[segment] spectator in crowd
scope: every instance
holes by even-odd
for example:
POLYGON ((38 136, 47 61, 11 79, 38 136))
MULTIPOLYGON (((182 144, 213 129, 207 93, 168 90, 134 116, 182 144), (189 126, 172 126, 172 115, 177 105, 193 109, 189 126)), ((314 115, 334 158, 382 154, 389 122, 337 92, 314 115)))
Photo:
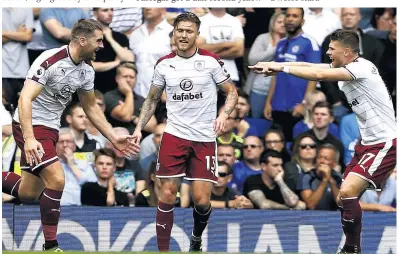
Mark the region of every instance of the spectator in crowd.
POLYGON ((279 128, 271 128, 265 133, 264 137, 264 141, 266 149, 271 149, 276 151, 280 153, 283 160, 283 164, 291 160, 291 157, 288 152, 286 148, 286 144, 284 134, 279 128))
POLYGON ((46 50, 46 46, 43 37, 43 33, 41 23, 39 18, 40 16, 40 12, 41 8, 32 8, 33 12, 34 21, 32 39, 31 41, 27 43, 28 54, 29 60, 29 65, 32 65, 35 59, 42 53, 46 50))
POLYGON ((93 151, 95 157, 94 161, 95 169, 97 174, 98 180, 97 182, 88 182, 83 185, 81 191, 81 201, 82 205, 99 206, 129 206, 129 199, 127 194, 119 191, 115 189, 116 184, 116 180, 114 176, 114 173, 116 169, 115 159, 116 159, 115 153, 110 149, 104 148, 93 151))
MULTIPOLYGON (((87 121, 87 133, 96 138, 100 141, 101 145, 101 147, 103 147, 106 141, 106 139, 100 132, 93 124, 91 121, 87 121)), ((104 96, 99 90, 95 89, 94 91, 97 105, 105 112, 106 109, 104 100, 104 96)))
MULTIPOLYGON (((285 138, 288 142, 292 142, 292 131, 294 126, 300 119, 303 114, 304 109, 303 102, 307 94, 314 90, 316 86, 316 81, 310 81, 303 79, 281 72, 272 78, 270 88, 265 105, 264 112, 266 119, 270 120, 282 126, 285 138)), ((302 8, 288 8, 286 12, 285 21, 285 28, 288 36, 278 42, 275 57, 275 62, 304 62, 319 63, 321 53, 317 44, 313 39, 309 38, 303 34, 302 27, 304 23, 304 12, 302 8)))
POLYGON ((243 208, 253 208, 253 204, 249 199, 244 196, 239 194, 233 189, 226 186, 232 179, 232 170, 231 166, 224 162, 220 161, 218 163, 218 182, 213 188, 211 194, 210 203, 211 201, 212 208, 234 208, 238 209, 243 208))
POLYGON ((300 174, 308 172, 316 168, 317 144, 316 140, 314 136, 309 134, 301 134, 295 141, 293 147, 292 160, 284 164, 284 180, 287 184, 292 190, 296 190, 299 177, 300 174))
POLYGON ((334 145, 338 149, 339 153, 338 158, 339 158, 339 162, 334 170, 340 172, 342 167, 344 169, 344 162, 343 158, 344 150, 344 146, 340 140, 329 133, 329 126, 333 121, 333 114, 331 106, 328 102, 324 101, 325 102, 317 102, 313 108, 312 114, 313 128, 304 133, 309 134, 316 136, 315 137, 318 145, 320 145, 328 143, 334 145))
POLYGON ((307 209, 312 210, 336 210, 338 207, 336 203, 336 197, 338 196, 339 190, 342 180, 342 176, 333 170, 338 163, 339 159, 339 152, 334 145, 328 144, 322 144, 317 155, 316 163, 317 163, 316 169, 306 172, 301 172, 299 179, 297 188, 300 193, 302 199, 306 204, 307 209))
POLYGON ((236 190, 240 193, 242 193, 244 183, 247 178, 252 175, 261 174, 262 170, 260 163, 260 159, 261 155, 264 150, 264 147, 261 140, 255 136, 249 136, 244 139, 243 152, 243 160, 238 162, 233 165, 233 176, 231 181, 228 186, 236 190))
POLYGON ((355 151, 355 147, 356 145, 360 140, 360 133, 355 113, 353 113, 353 112, 349 114, 344 116, 341 121, 340 126, 340 140, 341 140, 344 147, 344 164, 347 165, 351 160, 354 155, 355 151))
MULTIPOLYGON (((136 84, 136 77, 137 71, 136 66, 132 63, 123 63, 117 67, 115 79, 118 87, 108 92, 104 96, 106 107, 106 115, 113 127, 123 127, 128 129, 131 134, 136 126, 142 105, 143 105, 145 99, 137 94, 133 91, 136 84)), ((156 125, 156 120, 154 116, 152 116, 148 124, 145 126, 144 131, 152 133, 156 125)))
POLYGON ((71 38, 71 31, 73 24, 77 22, 80 19, 84 19, 88 18, 87 13, 81 8, 42 8, 40 11, 40 16, 39 16, 42 27, 43 39, 46 49, 58 48, 69 42, 71 38))
MULTIPOLYGON (((269 32, 267 33, 260 34, 253 43, 248 56, 248 61, 249 65, 254 65, 258 62, 263 61, 270 61, 274 59, 277 44, 281 39, 285 37, 285 30, 284 23, 285 13, 274 13, 270 20, 269 27, 269 32)), ((251 116, 255 118, 263 118, 263 110, 265 106, 266 99, 269 91, 272 78, 271 76, 267 77, 262 75, 258 75, 254 72, 250 72, 246 81, 245 92, 250 95, 251 116)))
POLYGON ((391 174, 387 181, 383 190, 382 191, 370 190, 366 190, 361 197, 359 201, 361 206, 362 210, 367 211, 395 212, 396 212, 396 181, 397 173, 395 169, 391 174))
MULTIPOLYGON (((294 138, 300 134, 309 130, 313 128, 312 111, 312 110, 316 103, 322 101, 326 101, 326 97, 325 97, 324 93, 318 90, 315 90, 309 93, 308 93, 305 99, 304 104, 305 109, 304 112, 304 119, 298 122, 294 127, 293 132, 293 136, 294 138)), ((328 127, 328 132, 338 139, 340 138, 339 129, 337 125, 332 122, 331 122, 328 127)))
MULTIPOLYGON (((139 161, 131 159, 126 158, 124 154, 115 148, 109 140, 105 145, 105 147, 112 150, 115 154, 115 163, 116 169, 114 172, 114 177, 116 181, 116 185, 114 187, 119 191, 127 194, 130 201, 134 201, 134 196, 140 192, 145 189, 146 179, 146 172, 142 168, 139 161)), ((116 134, 121 135, 129 135, 128 129, 121 127, 115 127, 114 130, 116 134)))
MULTIPOLYGON (((342 8, 341 14, 341 18, 342 28, 348 30, 355 31, 358 33, 360 41, 360 55, 364 58, 374 63, 378 69, 379 65, 383 48, 382 44, 376 39, 374 37, 364 33, 359 27, 359 23, 361 19, 360 11, 359 8, 342 8)), ((327 101, 332 105, 335 122, 339 123, 342 117, 348 113, 349 109, 346 104, 343 93, 339 90, 337 82, 332 82, 320 81, 321 89, 327 97, 327 101)), ((327 36, 324 41, 322 45, 322 62, 327 63, 332 62, 326 53, 329 47, 330 40, 330 36, 327 36)))
POLYGON ((391 29, 392 23, 393 18, 396 16, 396 8, 375 8, 374 11, 373 15, 370 22, 372 28, 371 29, 367 31, 367 33, 375 37, 375 38, 382 39, 386 38, 388 34, 391 29))
POLYGON ((262 174, 253 175, 247 178, 244 184, 244 190, 243 194, 251 200, 255 208, 262 209, 305 209, 305 205, 298 197, 286 184, 283 179, 284 175, 282 158, 279 152, 272 150, 267 150, 262 153, 261 160, 262 174))
POLYGON ((114 13, 112 21, 109 26, 111 30, 115 31, 116 32, 122 33, 128 36, 136 29, 140 26, 142 25, 142 8, 132 7, 130 8, 113 8, 114 13))
POLYGON ((223 145, 218 145, 217 150, 217 156, 218 160, 227 164, 231 167, 233 166, 237 159, 234 154, 235 149, 234 148, 232 145, 226 144, 221 144, 223 145))
POLYGON ((243 56, 244 52, 244 35, 241 22, 236 18, 226 12, 226 8, 210 8, 210 12, 202 17, 201 18, 200 34, 197 43, 198 47, 205 49, 217 55, 222 60, 225 65, 226 69, 230 75, 230 77, 237 86, 239 83, 239 74, 234 59, 243 56))
MULTIPOLYGON (((235 130, 238 125, 238 113, 237 109, 234 109, 231 113, 226 121, 226 123, 223 131, 219 137, 217 139, 217 144, 219 145, 223 145, 228 144, 233 146, 235 150, 235 158, 240 159, 242 155, 243 138, 239 136, 234 133, 235 130)), ((219 114, 224 111, 224 106, 222 106, 219 110, 219 114)))
POLYGON ((17 106, 19 95, 23 87, 25 78, 30 67, 26 43, 32 40, 33 26, 33 13, 31 8, 2 8, 2 77, 3 91, 6 99, 11 105, 14 110, 17 106))
POLYGON ((81 105, 78 103, 71 106, 68 113, 67 112, 66 120, 72 132, 73 137, 76 145, 77 146, 76 151, 79 152, 90 152, 101 147, 101 141, 86 132, 87 128, 87 122, 89 121, 81 105))
POLYGON ((147 97, 149 91, 154 70, 154 66, 160 57, 168 54, 171 50, 169 34, 174 28, 164 19, 165 12, 164 8, 143 8, 144 24, 134 31, 129 38, 129 46, 135 56, 138 73, 137 74, 137 84, 134 89, 135 93, 145 98, 147 97))
POLYGON ((103 45, 103 49, 97 52, 96 55, 95 61, 92 62, 95 72, 95 87, 103 93, 115 89, 117 86, 115 79, 116 73, 116 67, 118 67, 121 62, 134 62, 134 55, 129 49, 129 42, 127 37, 123 34, 112 30, 109 26, 113 19, 113 8, 93 8, 93 12, 95 19, 99 21, 103 26, 103 32, 104 36, 103 45))
MULTIPOLYGON (((144 145, 144 141, 149 142, 147 143, 152 142, 151 147, 153 146, 156 149, 152 150, 150 154, 146 154, 142 157, 140 157, 140 164, 144 171, 147 173, 152 163, 157 162, 158 156, 159 147, 161 142, 161 139, 166 125, 165 123, 161 123, 156 126, 153 134, 145 138, 141 143, 141 147, 142 149, 144 145)), ((150 145, 145 145, 149 148, 150 145)), ((142 155, 140 150, 140 156, 142 155)))
POLYGON ((395 15, 392 20, 392 24, 391 29, 387 37, 382 40, 384 47, 383 53, 381 59, 379 63, 379 70, 380 74, 388 88, 389 92, 392 96, 392 100, 396 111, 396 96, 397 90, 396 86, 397 74, 397 61, 396 57, 397 53, 396 42, 397 24, 396 11, 395 15))
POLYGON ((341 29, 341 22, 339 18, 336 13, 334 13, 331 9, 325 8, 304 8, 305 14, 305 22, 303 26, 303 31, 308 35, 315 39, 319 46, 321 46, 325 38, 331 33, 338 29, 341 29))
POLYGON ((5 108, 3 104, 2 102, 0 105, 0 113, 1 117, 0 120, 2 131, 2 171, 13 171, 12 162, 14 158, 17 147, 13 136, 12 135, 12 119, 11 115, 5 108))
MULTIPOLYGON (((109 25, 109 28, 114 31, 122 33, 129 37, 130 34, 142 24, 142 19, 143 17, 142 12, 142 8, 138 8, 133 7, 129 8, 113 8, 113 16, 112 21, 109 25)), ((95 18, 93 8, 89 10, 89 15, 91 18, 95 18)))
POLYGON ((239 121, 237 127, 237 135, 241 137, 245 137, 248 133, 251 126, 247 120, 250 113, 250 111, 249 96, 241 89, 237 89, 238 95, 238 101, 236 105, 237 113, 238 113, 237 120, 239 121))
MULTIPOLYGON (((156 177, 155 173, 156 169, 156 163, 152 163, 150 167, 150 169, 148 173, 146 188, 139 193, 136 197, 135 202, 135 206, 138 207, 157 207, 158 205, 158 197, 162 194, 161 185, 161 181, 160 179, 156 177)), ((181 196, 180 192, 177 192, 175 204, 175 207, 181 207, 181 196)))
POLYGON ((74 157, 74 153, 76 149, 76 145, 73 138, 71 130, 68 128, 61 128, 59 131, 59 138, 56 145, 56 152, 61 164, 64 171, 65 177, 65 186, 61 201, 61 206, 72 205, 81 205, 81 186, 86 182, 96 182, 97 178, 96 174, 92 168, 93 167, 87 167, 83 168, 79 167, 75 161, 74 157))

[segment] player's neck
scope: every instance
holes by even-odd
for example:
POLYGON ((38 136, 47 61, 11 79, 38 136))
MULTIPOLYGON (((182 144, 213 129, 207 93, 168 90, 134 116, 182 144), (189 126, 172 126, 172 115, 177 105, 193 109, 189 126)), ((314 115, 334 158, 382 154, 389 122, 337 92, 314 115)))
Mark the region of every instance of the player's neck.
POLYGON ((291 39, 301 34, 302 32, 303 34, 303 31, 301 27, 300 29, 298 29, 295 33, 289 34, 287 34, 288 39, 291 39))
POLYGON ((356 59, 360 57, 358 54, 355 54, 353 55, 349 58, 348 59, 346 63, 344 64, 346 65, 350 63, 355 61, 356 59))
POLYGON ((78 50, 72 42, 69 45, 69 52, 71 59, 72 57, 73 62, 77 64, 83 61, 85 59, 80 59, 79 55, 80 55, 78 50))
POLYGON ((313 128, 313 131, 318 140, 323 140, 327 137, 328 133, 328 126, 326 127, 321 129, 313 128))
POLYGON ((219 187, 215 187, 212 189, 212 193, 216 195, 217 196, 222 196, 226 189, 226 186, 217 186, 219 187))
POLYGON ((177 51, 177 55, 184 58, 189 58, 193 56, 197 51, 197 47, 194 47, 186 51, 182 51, 178 49, 177 51))

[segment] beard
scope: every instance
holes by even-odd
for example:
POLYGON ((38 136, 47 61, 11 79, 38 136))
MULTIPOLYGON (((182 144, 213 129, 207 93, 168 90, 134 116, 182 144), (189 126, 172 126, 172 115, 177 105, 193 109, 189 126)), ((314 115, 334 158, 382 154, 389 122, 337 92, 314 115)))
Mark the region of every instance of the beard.
POLYGON ((301 28, 302 30, 302 25, 299 25, 292 30, 293 31, 286 30, 286 31, 289 35, 293 35, 297 34, 297 33, 301 28))

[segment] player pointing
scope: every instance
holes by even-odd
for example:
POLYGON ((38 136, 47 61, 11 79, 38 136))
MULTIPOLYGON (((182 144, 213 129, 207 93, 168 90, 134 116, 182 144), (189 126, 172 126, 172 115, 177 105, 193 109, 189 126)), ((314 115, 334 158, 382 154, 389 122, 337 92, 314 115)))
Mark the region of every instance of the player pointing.
POLYGON ((331 35, 331 40, 327 54, 332 59, 332 64, 315 64, 300 62, 284 63, 262 62, 250 67, 257 73, 262 73, 266 75, 273 75, 282 71, 298 77, 310 80, 317 80, 340 81, 338 85, 345 94, 350 106, 356 115, 362 141, 355 146, 355 153, 344 174, 344 180, 337 198, 342 207, 341 218, 343 230, 346 236, 345 244, 339 253, 361 253, 361 235, 362 211, 359 203, 359 199, 365 190, 370 187, 378 190, 382 187, 396 165, 396 123, 392 100, 385 85, 374 64, 359 56, 359 38, 356 32, 342 30, 338 30, 331 35))
POLYGON ((65 180, 64 172, 56 154, 55 146, 57 142, 61 116, 66 106, 70 101, 74 92, 78 92, 82 106, 89 119, 104 136, 112 142, 114 146, 128 156, 135 154, 139 151, 139 146, 133 143, 130 136, 118 136, 113 130, 111 125, 107 122, 102 110, 96 103, 94 92, 94 70, 91 65, 90 61, 95 59, 96 52, 103 47, 103 38, 102 25, 97 21, 90 19, 83 19, 75 23, 71 32, 71 42, 66 46, 45 51, 35 60, 30 69, 20 96, 16 113, 13 120, 13 134, 18 146, 22 151, 21 161, 22 177, 10 172, 2 172, 3 192, 25 201, 34 201, 40 197, 40 209, 43 232, 45 240, 42 250, 52 250, 56 252, 61 252, 57 240, 57 227, 60 216, 60 200, 63 192, 65 180))
POLYGON ((190 251, 201 251, 201 237, 211 213, 210 197, 213 184, 217 184, 216 138, 216 134, 223 130, 227 119, 237 103, 238 98, 236 89, 228 74, 219 58, 215 55, 196 47, 195 43, 199 35, 200 21, 194 13, 185 13, 178 16, 174 22, 174 39, 178 50, 159 59, 156 65, 149 94, 143 105, 137 126, 133 134, 138 145, 141 138, 141 131, 155 111, 156 106, 164 90, 166 91, 167 122, 161 143, 158 160, 156 176, 161 179, 162 187, 156 218, 156 228, 159 251, 168 251, 173 221, 173 210, 176 197, 182 177, 192 181, 193 198, 195 206, 193 211, 194 227, 190 243, 190 251), (227 96, 224 110, 216 120, 217 104, 217 87, 223 89, 227 96))

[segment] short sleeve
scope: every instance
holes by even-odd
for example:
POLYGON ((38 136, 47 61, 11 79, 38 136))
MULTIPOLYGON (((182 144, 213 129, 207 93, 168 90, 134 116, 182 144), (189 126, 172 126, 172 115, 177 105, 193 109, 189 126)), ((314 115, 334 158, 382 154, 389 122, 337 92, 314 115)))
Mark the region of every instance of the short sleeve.
POLYGON ((29 7, 26 11, 25 21, 24 23, 25 27, 29 29, 33 29, 34 27, 34 23, 33 10, 30 8, 29 7))
POLYGON ((56 19, 55 11, 54 8, 41 8, 39 17, 40 21, 40 22, 44 24, 47 20, 52 19, 56 19))
POLYGON ((157 64, 155 67, 154 73, 152 79, 152 84, 158 87, 164 88, 166 83, 165 80, 164 76, 161 72, 161 68, 162 68, 161 64, 157 64))
MULTIPOLYGON (((347 70, 353 79, 354 80, 364 77, 364 72, 369 69, 365 66, 361 64, 358 62, 352 62, 347 65, 343 67, 343 68, 347 70)), ((373 70, 369 70, 370 72, 373 70)), ((375 71, 377 71, 376 68, 375 71)))
POLYGON ((230 75, 226 69, 223 62, 219 59, 214 59, 218 62, 215 65, 215 66, 212 73, 213 79, 216 84, 219 85, 225 82, 230 79, 230 75))
POLYGON ((94 71, 82 70, 79 71, 79 76, 81 75, 85 75, 84 72, 88 72, 89 77, 87 78, 87 82, 85 79, 85 83, 83 83, 79 90, 80 91, 88 92, 94 90, 94 80, 95 74, 94 76, 94 71))
POLYGON ((45 86, 48 80, 51 78, 52 68, 45 68, 43 67, 43 63, 45 63, 45 57, 43 54, 37 58, 31 66, 27 74, 26 78, 29 79, 33 80, 45 86))

